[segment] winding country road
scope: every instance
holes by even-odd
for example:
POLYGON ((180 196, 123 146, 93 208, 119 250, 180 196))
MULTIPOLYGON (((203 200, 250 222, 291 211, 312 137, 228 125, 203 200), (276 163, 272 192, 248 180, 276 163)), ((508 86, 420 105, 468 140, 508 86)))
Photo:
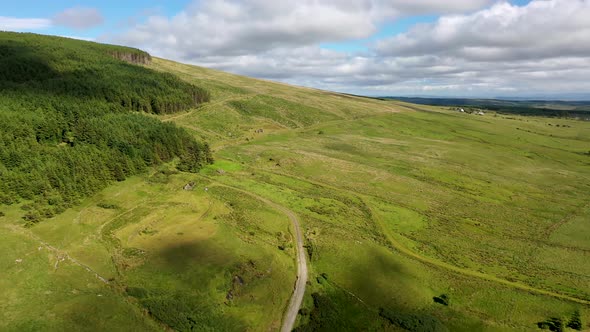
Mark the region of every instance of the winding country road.
POLYGON ((297 278, 295 284, 287 309, 284 314, 281 328, 281 332, 288 332, 292 331, 300 308, 302 303, 308 278, 308 269, 306 259, 306 255, 304 247, 304 240, 299 221, 296 214, 292 211, 285 207, 269 200, 265 198, 239 188, 216 182, 215 181, 215 186, 225 187, 244 193, 261 201, 271 207, 285 214, 289 219, 293 225, 295 233, 296 249, 297 278))

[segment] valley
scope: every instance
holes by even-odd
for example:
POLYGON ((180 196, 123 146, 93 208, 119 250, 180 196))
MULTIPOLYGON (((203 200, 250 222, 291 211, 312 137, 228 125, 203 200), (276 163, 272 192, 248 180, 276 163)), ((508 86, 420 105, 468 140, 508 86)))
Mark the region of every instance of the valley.
POLYGON ((147 68, 172 75, 209 92, 211 100, 179 112, 143 115, 185 130, 198 142, 208 142, 214 161, 193 172, 180 171, 181 153, 105 186, 59 213, 27 227, 22 207, 30 201, 0 205, 0 252, 0 331, 42 330, 177 330, 270 331, 291 329, 285 321, 294 318, 294 331, 536 331, 539 323, 556 316, 566 323, 577 311, 586 325, 590 316, 590 121, 488 113, 484 116, 463 114, 441 107, 359 97, 253 79, 153 57, 147 68), (305 290, 301 307, 289 305, 295 287, 305 290))

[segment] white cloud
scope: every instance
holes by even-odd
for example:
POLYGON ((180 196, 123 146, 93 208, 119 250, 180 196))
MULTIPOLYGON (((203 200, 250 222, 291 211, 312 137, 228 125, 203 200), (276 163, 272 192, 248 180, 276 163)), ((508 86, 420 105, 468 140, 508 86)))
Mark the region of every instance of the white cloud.
POLYGON ((144 45, 155 50, 168 50, 173 49, 176 56, 187 59, 210 55, 245 55, 281 47, 295 47, 330 41, 340 41, 371 36, 377 28, 368 11, 360 12, 355 10, 355 6, 345 6, 339 3, 308 1, 267 1, 255 0, 242 2, 225 0, 210 2, 198 2, 186 10, 171 18, 152 16, 145 23, 132 29, 118 38, 122 42, 140 46, 144 45))
POLYGON ((100 11, 94 8, 78 7, 73 7, 75 8, 70 8, 63 11, 54 16, 52 20, 54 24, 76 29, 86 29, 94 27, 100 25, 105 21, 100 11))
POLYGON ((50 27, 52 24, 51 20, 42 18, 22 18, 8 17, 0 16, 0 30, 12 31, 23 30, 29 30, 44 29, 50 27))
POLYGON ((468 12, 482 8, 492 3, 494 0, 455 0, 451 1, 431 0, 398 0, 394 1, 388 0, 373 0, 374 8, 377 15, 396 16, 419 15, 434 15, 439 14, 462 13, 468 12))
POLYGON ((442 11, 461 12, 472 10, 487 4, 491 0, 458 0, 449 5, 441 5, 440 0, 422 0, 418 6, 415 1, 405 0, 394 2, 387 0, 303 0, 299 1, 283 0, 272 1, 262 0, 219 0, 217 1, 195 1, 185 10, 173 17, 153 16, 148 18, 145 23, 136 26, 114 40, 121 42, 149 48, 158 52, 174 53, 176 58, 191 59, 211 55, 234 55, 238 56, 285 47, 301 47, 326 42, 336 42, 369 37, 376 32, 380 23, 410 14, 428 14, 442 11))
POLYGON ((575 92, 590 92, 590 19, 590 0, 535 0, 523 7, 500 1, 487 8, 490 0, 462 0, 450 1, 428 0, 335 0, 313 1, 220 0, 216 1, 197 1, 174 17, 152 16, 119 36, 108 40, 146 49, 156 55, 242 74, 328 89, 367 94, 441 94, 461 96, 575 92), (366 51, 354 53, 329 50, 321 47, 321 43, 356 40, 372 36, 384 22, 391 22, 402 16, 435 14, 442 15, 435 23, 416 25, 406 32, 377 42, 366 51))
POLYGON ((102 15, 96 8, 73 7, 65 10, 59 13, 52 18, 21 18, 0 16, 0 30, 11 31, 41 30, 50 28, 57 25, 77 29, 85 29, 97 26, 103 23, 104 19, 102 15))
POLYGON ((378 43, 376 48, 381 55, 394 56, 401 56, 423 54, 435 54, 450 55, 475 61, 499 61, 570 56, 588 56, 590 52, 590 1, 582 0, 547 0, 545 1, 535 1, 524 7, 515 6, 505 2, 499 3, 488 9, 469 15, 443 17, 434 24, 416 26, 408 32, 378 43))

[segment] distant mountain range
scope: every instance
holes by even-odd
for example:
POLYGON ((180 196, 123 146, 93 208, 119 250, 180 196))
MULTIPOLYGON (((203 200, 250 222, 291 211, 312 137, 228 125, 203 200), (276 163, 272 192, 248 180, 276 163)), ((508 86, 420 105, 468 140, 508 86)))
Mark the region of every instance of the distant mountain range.
MULTIPOLYGON (((533 94, 517 96, 503 95, 505 96, 491 96, 487 97, 481 96, 460 95, 451 97, 447 97, 438 95, 405 95, 400 98, 411 98, 434 99, 465 99, 488 100, 498 100, 521 101, 563 101, 567 102, 574 101, 583 101, 590 102, 590 93, 567 93, 563 94, 533 94)), ((390 98, 393 96, 386 96, 386 98, 390 98)), ((399 97, 392 97, 397 99, 399 97)))
POLYGON ((471 107, 491 110, 504 113, 513 113, 525 115, 533 115, 563 117, 574 117, 586 119, 590 119, 590 100, 586 101, 572 100, 571 101, 557 100, 499 99, 482 99, 460 98, 420 97, 380 97, 380 99, 390 99, 417 104, 441 106, 462 107, 471 107))

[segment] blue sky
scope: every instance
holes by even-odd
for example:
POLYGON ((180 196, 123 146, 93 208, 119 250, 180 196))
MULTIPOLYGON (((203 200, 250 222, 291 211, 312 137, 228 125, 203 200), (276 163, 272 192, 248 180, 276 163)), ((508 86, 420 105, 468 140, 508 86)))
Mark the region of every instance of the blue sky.
MULTIPOLYGON (((88 38, 97 38, 101 33, 114 31, 131 18, 141 19, 150 14, 159 14, 167 16, 173 16, 185 9, 191 2, 190 0, 170 0, 166 1, 158 0, 106 0, 98 1, 94 0, 76 1, 56 0, 48 1, 28 0, 10 1, 0 1, 1 16, 21 18, 49 18, 68 8, 87 7, 99 9, 105 20, 105 24, 95 29, 81 31, 64 27, 54 27, 41 31, 45 34, 66 35, 81 35, 88 38)), ((434 21, 438 17, 433 15, 409 17, 382 25, 380 30, 375 34, 374 39, 402 32, 414 24, 434 21)), ((510 0, 512 4, 525 5, 532 0, 510 0)), ((22 29, 22 31, 36 32, 35 29, 22 29)), ((337 48, 336 44, 326 44, 337 48)), ((341 46, 345 51, 347 47, 341 46)), ((352 46, 352 50, 358 46, 352 46)))
POLYGON ((345 52, 366 51, 369 47, 371 43, 377 40, 402 33, 406 31, 411 27, 417 24, 426 23, 435 21, 437 17, 433 15, 423 15, 419 16, 414 16, 402 18, 391 22, 386 22, 381 24, 378 31, 368 38, 366 38, 344 42, 334 43, 329 43, 321 44, 322 47, 333 50, 345 52))
MULTIPOLYGON (((22 0, 18 1, 4 1, 0 5, 2 10, 0 16, 20 18, 51 18, 66 9, 80 7, 95 8, 99 10, 104 19, 104 24, 90 29, 74 29, 62 26, 55 26, 45 29, 19 29, 19 31, 33 32, 53 35, 72 36, 90 39, 98 39, 102 34, 113 33, 134 21, 140 23, 149 15, 161 15, 171 17, 177 14, 191 4, 192 0, 170 0, 166 1, 158 0, 108 0, 98 1, 94 0, 76 1, 57 0, 47 1, 22 0)), ((432 22, 437 19, 437 15, 422 15, 402 18, 394 21, 380 24, 378 31, 371 37, 344 42, 320 44, 322 47, 339 51, 359 51, 366 50, 368 44, 375 40, 403 32, 416 24, 432 22)), ((515 4, 524 5, 531 0, 510 0, 515 4)))
POLYGON ((29 18, 51 18, 69 8, 85 7, 86 8, 97 8, 104 19, 104 23, 96 27, 88 29, 75 29, 63 26, 55 26, 45 29, 19 29, 19 31, 24 31, 55 35, 76 36, 92 39, 96 39, 102 34, 115 32, 131 20, 140 20, 144 18, 149 14, 174 15, 182 10, 190 2, 185 0, 171 0, 167 1, 155 0, 127 0, 75 1, 55 0, 49 1, 20 0, 16 1, 2 1, 0 7, 2 10, 0 16, 20 18, 24 19, 29 18))
POLYGON ((114 0, 88 1, 75 1, 55 0, 49 1, 21 0, 19 1, 1 1, 2 16, 11 16, 23 18, 32 17, 50 17, 68 8, 77 7, 89 7, 98 8, 106 18, 108 18, 110 23, 115 23, 128 17, 136 15, 146 10, 157 8, 166 14, 171 15, 177 13, 183 9, 191 1, 183 0, 170 0, 166 1, 158 0, 122 0, 118 1, 114 0))
POLYGON ((64 36, 139 47, 159 56, 236 73, 325 89, 372 95, 424 95, 469 97, 520 96, 549 97, 586 94, 590 97, 590 58, 590 19, 590 0, 456 0, 448 2, 437 0, 275 0, 169 0, 40 1, 22 0, 18 1, 1 1, 0 30, 22 31, 64 36))

